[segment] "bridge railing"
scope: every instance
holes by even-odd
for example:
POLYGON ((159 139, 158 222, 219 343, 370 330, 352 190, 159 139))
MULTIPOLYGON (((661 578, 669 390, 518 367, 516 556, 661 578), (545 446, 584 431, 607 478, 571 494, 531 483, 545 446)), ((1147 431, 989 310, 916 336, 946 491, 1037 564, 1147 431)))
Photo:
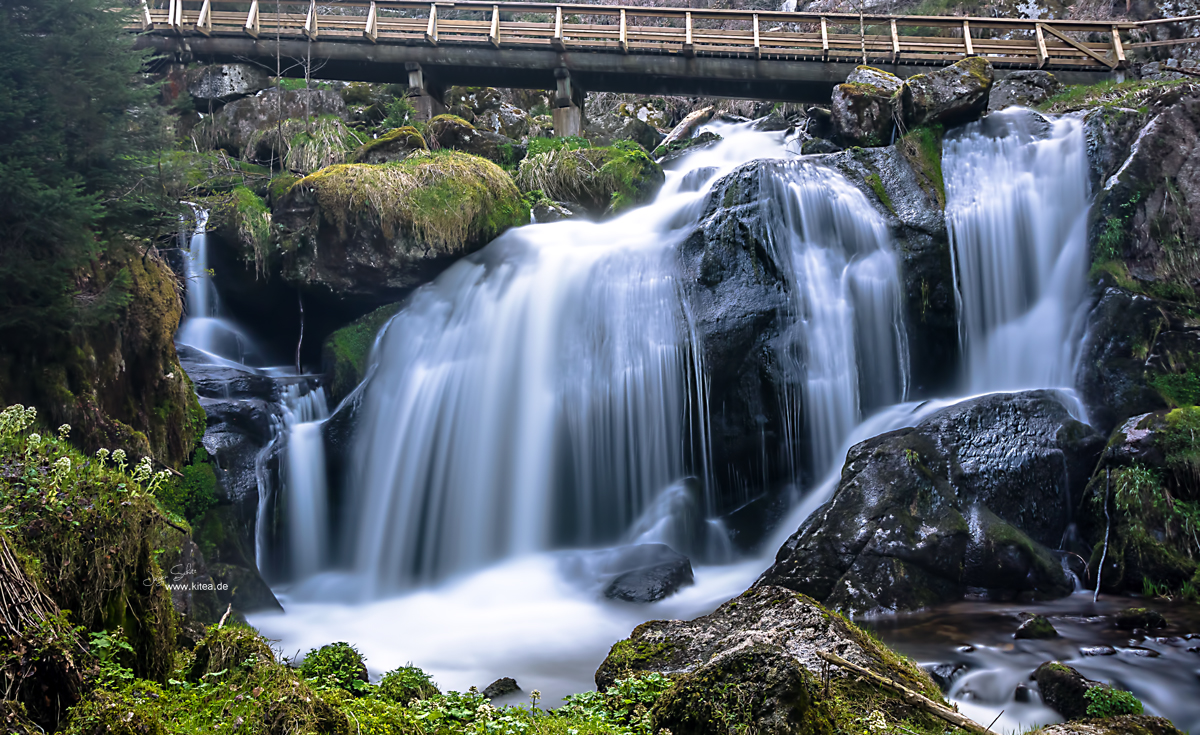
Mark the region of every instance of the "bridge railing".
POLYGON ((635 54, 667 54, 901 64, 944 65, 969 56, 983 56, 999 67, 1104 70, 1122 68, 1127 62, 1126 48, 1154 44, 1128 43, 1120 34, 1136 32, 1146 23, 1123 21, 1032 20, 1028 19, 725 10, 461 0, 429 3, 406 0, 348 0, 344 2, 277 2, 271 0, 143 0, 141 30, 159 33, 254 36, 371 43, 487 46, 503 49, 544 49, 635 54))

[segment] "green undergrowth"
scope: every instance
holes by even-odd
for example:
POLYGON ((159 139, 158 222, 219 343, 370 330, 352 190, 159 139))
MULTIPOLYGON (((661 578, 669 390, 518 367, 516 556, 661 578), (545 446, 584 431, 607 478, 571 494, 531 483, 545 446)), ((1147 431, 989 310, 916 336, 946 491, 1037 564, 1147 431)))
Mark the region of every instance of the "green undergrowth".
POLYGON ((287 170, 300 174, 307 174, 328 166, 345 162, 348 155, 363 144, 363 140, 336 115, 322 115, 309 119, 290 118, 277 125, 256 130, 247 140, 243 153, 243 159, 257 162, 274 164, 281 161, 287 170))
POLYGON ((147 177, 153 179, 169 195, 176 198, 183 198, 227 193, 238 187, 242 187, 261 192, 271 177, 271 171, 266 167, 232 158, 222 151, 202 152, 180 150, 161 153, 152 163, 153 169, 146 170, 147 177))
POLYGON ((332 401, 339 401, 351 392, 364 379, 371 350, 380 331, 399 309, 399 303, 381 307, 334 332, 325 340, 322 352, 323 371, 329 376, 329 390, 332 401))
MULTIPOLYGON (((259 195, 247 187, 236 187, 226 196, 209 200, 212 204, 212 217, 217 228, 226 230, 239 246, 241 256, 244 261, 255 265, 256 274, 260 277, 269 272, 269 263, 275 251, 271 241, 271 213, 266 201, 259 195)), ((283 176, 271 181, 271 186, 277 186, 276 181, 288 181, 283 176)))
POLYGON ((1187 80, 1135 80, 1124 82, 1109 80, 1089 85, 1070 85, 1065 87, 1057 94, 1037 105, 1037 109, 1051 113, 1063 113, 1098 107, 1143 109, 1151 96, 1166 88, 1194 83, 1187 80))
POLYGON ((662 170, 639 145, 630 141, 623 141, 608 147, 587 148, 574 146, 567 138, 562 145, 535 153, 532 144, 529 154, 519 165, 516 181, 523 191, 541 190, 549 199, 580 204, 594 213, 615 212, 649 201, 665 179, 662 170))
POLYGON ((420 131, 412 125, 407 125, 390 130, 376 138, 367 142, 356 151, 351 158, 353 162, 366 162, 372 152, 390 148, 410 151, 427 150, 428 146, 420 131))
POLYGON ((896 147, 919 175, 918 180, 921 187, 939 207, 944 209, 946 202, 945 186, 942 168, 942 140, 944 131, 941 125, 913 129, 897 141, 896 147))
POLYGON ((871 173, 866 178, 867 183, 880 201, 886 208, 894 214, 895 208, 884 186, 880 176, 876 173, 871 173))
POLYGON ((401 161, 376 165, 350 164, 330 166, 300 180, 291 189, 306 187, 314 192, 324 217, 345 233, 361 216, 376 220, 389 240, 403 231, 413 232, 420 241, 440 246, 455 246, 471 240, 489 240, 508 227, 526 223, 529 217, 520 193, 504 170, 485 159, 453 151, 443 150, 430 153, 417 153, 401 161))
POLYGON ((564 150, 576 150, 591 147, 591 143, 585 138, 576 136, 568 136, 564 137, 534 137, 529 140, 527 155, 530 157, 551 151, 564 150))

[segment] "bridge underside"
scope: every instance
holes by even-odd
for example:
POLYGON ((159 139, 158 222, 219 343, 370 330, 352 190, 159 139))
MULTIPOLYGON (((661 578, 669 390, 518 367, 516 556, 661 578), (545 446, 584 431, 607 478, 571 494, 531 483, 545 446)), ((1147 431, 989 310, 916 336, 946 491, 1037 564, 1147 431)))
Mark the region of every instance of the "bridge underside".
MULTIPOLYGON (((430 86, 486 86, 550 90, 556 88, 555 70, 567 69, 574 84, 588 92, 610 92, 646 95, 682 95, 828 104, 834 86, 846 80, 856 63, 809 60, 703 56, 689 57, 677 54, 629 54, 498 48, 480 46, 374 45, 345 41, 280 40, 279 51, 290 76, 304 75, 297 61, 312 56, 312 78, 383 83, 404 83, 409 79, 406 64, 419 63, 430 86)), ((274 71, 276 64, 276 40, 231 37, 177 36, 150 34, 139 36, 138 47, 153 49, 181 62, 254 62, 274 71)), ((1113 78, 1114 71, 1054 71, 1059 81, 1070 84, 1093 83, 1113 78)), ((929 66, 894 64, 869 59, 870 64, 905 77, 929 71, 929 66)), ((1016 69, 997 69, 998 78, 1016 69)))

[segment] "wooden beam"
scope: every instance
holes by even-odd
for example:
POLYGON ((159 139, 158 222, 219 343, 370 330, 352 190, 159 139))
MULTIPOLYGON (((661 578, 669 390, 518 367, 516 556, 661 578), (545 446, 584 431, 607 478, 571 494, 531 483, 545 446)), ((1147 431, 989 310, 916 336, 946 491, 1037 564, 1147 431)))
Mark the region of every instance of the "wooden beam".
POLYGON ((1120 36, 1120 31, 1118 27, 1114 25, 1111 30, 1114 53, 1118 68, 1125 68, 1128 64, 1126 56, 1120 36))
POLYGON ((627 20, 626 9, 622 8, 620 12, 620 25, 618 45, 623 53, 628 53, 627 36, 627 20))
POLYGON ((363 31, 363 36, 372 43, 377 43, 378 33, 378 25, 377 6, 375 0, 371 0, 366 24, 363 31))
POLYGON ((1044 68, 1048 61, 1048 55, 1043 32, 1043 25, 1039 23, 1035 25, 1036 48, 1038 64, 1038 68, 1044 68))
POLYGON ((963 37, 965 50, 965 55, 969 57, 975 55, 970 30, 970 25, 968 20, 964 20, 962 24, 963 37))
POLYGON ((194 28, 195 31, 205 36, 210 36, 212 32, 212 19, 211 0, 204 0, 200 13, 194 28))
POLYGON ((755 58, 760 60, 761 56, 760 31, 759 24, 759 17, 756 12, 753 16, 753 28, 754 48, 755 58))
MULTIPOLYGON (((1083 52, 1090 57, 1110 68, 1115 68, 1117 64, 1116 60, 1111 62, 1099 54, 1075 40, 1070 38, 1051 26, 1046 25, 1045 30, 1075 48, 1083 52)), ((1043 25, 1039 23, 1039 27, 1043 25)))
POLYGON ((153 30, 154 24, 148 5, 147 0, 142 0, 143 20, 142 18, 143 31, 148 31, 153 30))
POLYGON ((494 48, 499 48, 499 30, 500 14, 499 5, 493 5, 491 24, 489 35, 489 41, 494 48))
POLYGON ((436 4, 430 4, 430 14, 427 29, 425 35, 425 42, 434 46, 438 46, 437 11, 436 4))
POLYGON ((303 29, 303 34, 311 40, 316 40, 319 32, 316 5, 316 0, 310 0, 310 6, 303 29))
POLYGON ((256 39, 260 36, 260 21, 259 0, 252 0, 248 13, 246 22, 243 30, 248 35, 256 39))
POLYGON ((552 47, 560 51, 565 49, 563 37, 563 27, 562 10, 561 6, 556 6, 554 33, 551 42, 552 47))
POLYGON ((692 16, 692 13, 689 11, 685 13, 685 40, 682 51, 685 56, 694 56, 692 16))
POLYGON ((182 0, 169 0, 168 9, 168 26, 178 33, 182 33, 182 0))
POLYGON ((895 19, 892 19, 890 25, 892 48, 892 63, 896 63, 900 56, 900 45, 898 37, 897 27, 895 19))
POLYGON ((826 18, 822 17, 820 20, 822 47, 822 59, 827 61, 829 52, 829 45, 827 29, 827 23, 826 18))

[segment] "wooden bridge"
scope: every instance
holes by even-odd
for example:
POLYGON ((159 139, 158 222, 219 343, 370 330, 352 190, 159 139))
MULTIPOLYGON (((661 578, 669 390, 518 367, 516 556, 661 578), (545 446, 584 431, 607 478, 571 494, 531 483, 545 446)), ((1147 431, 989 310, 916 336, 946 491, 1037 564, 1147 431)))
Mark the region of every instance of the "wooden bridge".
POLYGON ((184 60, 224 61, 249 60, 274 70, 278 53, 295 76, 301 59, 315 78, 385 82, 406 81, 434 97, 448 84, 557 89, 556 106, 570 109, 581 103, 582 90, 823 102, 857 64, 867 63, 907 76, 973 56, 986 57, 1002 76, 1013 69, 1047 69, 1066 82, 1090 82, 1112 77, 1126 66, 1129 49, 1162 43, 1136 40, 1147 25, 1195 18, 1142 22, 907 16, 616 6, 522 2, 357 0, 293 3, 271 0, 142 0, 139 43, 184 60))

